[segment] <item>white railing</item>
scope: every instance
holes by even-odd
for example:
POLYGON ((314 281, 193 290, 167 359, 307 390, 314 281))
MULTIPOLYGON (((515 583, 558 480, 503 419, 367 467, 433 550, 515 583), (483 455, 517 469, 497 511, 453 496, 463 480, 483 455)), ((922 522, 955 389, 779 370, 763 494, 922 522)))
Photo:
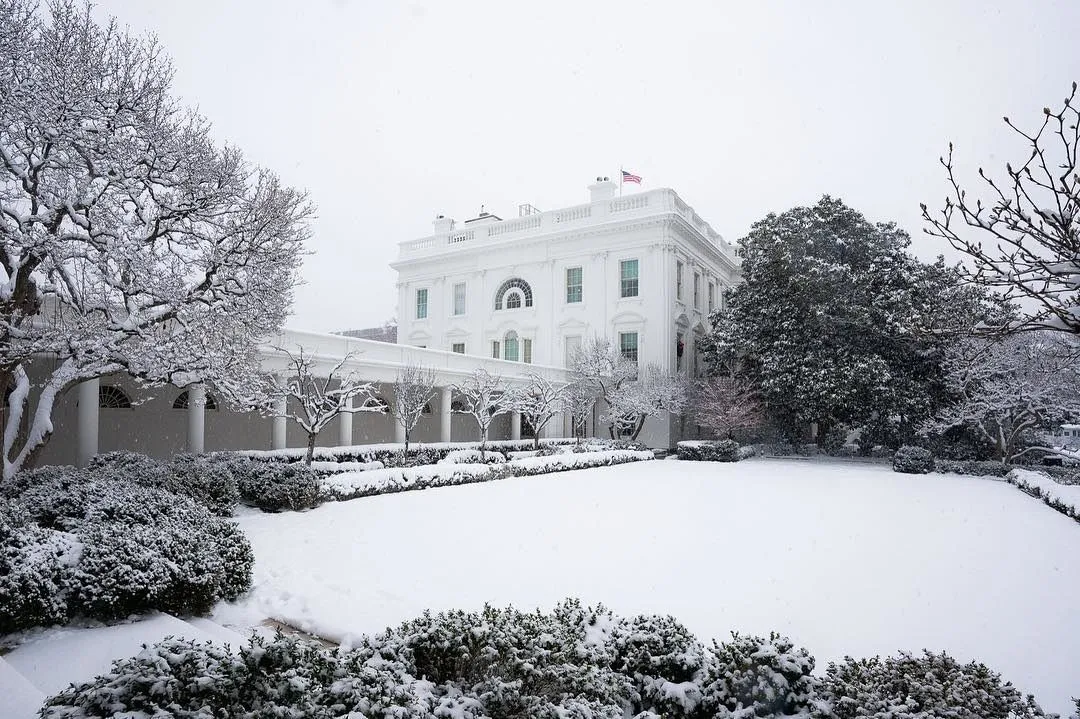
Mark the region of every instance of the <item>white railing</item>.
POLYGON ((592 216, 592 205, 585 205, 557 211, 554 212, 555 222, 560 224, 588 218, 592 216))

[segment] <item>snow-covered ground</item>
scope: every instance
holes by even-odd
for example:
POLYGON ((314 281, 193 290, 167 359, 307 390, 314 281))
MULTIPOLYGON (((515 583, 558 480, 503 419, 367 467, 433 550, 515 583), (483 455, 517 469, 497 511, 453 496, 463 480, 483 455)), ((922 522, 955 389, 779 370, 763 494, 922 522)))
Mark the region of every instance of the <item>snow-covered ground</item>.
POLYGON ((1080 601, 1080 526, 1004 482, 961 476, 895 474, 886 467, 768 460, 723 464, 672 461, 642 463, 332 503, 306 513, 246 514, 239 521, 256 548, 256 587, 247 606, 223 606, 216 617, 224 623, 249 624, 268 614, 336 639, 377 631, 428 609, 479 608, 486 602, 523 608, 549 607, 567 595, 604 603, 619 613, 656 612, 675 615, 702 639, 722 638, 731 630, 764 634, 777 629, 811 650, 822 669, 827 660, 913 649, 945 649, 959 658, 982 660, 1038 699, 1046 709, 1068 714, 1070 696, 1080 694, 1080 601))

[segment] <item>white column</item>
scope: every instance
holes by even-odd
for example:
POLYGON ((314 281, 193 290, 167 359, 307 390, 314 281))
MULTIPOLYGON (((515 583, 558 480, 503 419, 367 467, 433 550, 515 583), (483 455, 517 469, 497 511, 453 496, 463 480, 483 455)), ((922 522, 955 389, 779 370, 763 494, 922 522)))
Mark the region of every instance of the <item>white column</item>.
POLYGON ((80 383, 78 397, 78 466, 87 466, 92 458, 98 453, 99 439, 99 402, 100 380, 96 378, 80 383))
POLYGON ((440 397, 440 442, 451 442, 451 419, 452 387, 442 387, 440 397))
POLYGON ((511 440, 521 440, 521 414, 518 412, 511 412, 511 440))
POLYGON ((394 441, 402 445, 405 441, 405 430, 403 425, 398 420, 396 416, 391 415, 391 420, 394 424, 394 441))
POLYGON ((204 452, 205 426, 205 413, 206 399, 205 386, 201 384, 193 384, 188 387, 188 427, 187 448, 189 452, 200 453, 204 452))
MULTIPOLYGON (((353 414, 350 412, 344 412, 338 415, 339 423, 339 446, 351 446, 353 443, 353 414)), ((355 398, 350 398, 346 400, 346 406, 349 410, 354 406, 355 398)))
POLYGON ((556 413, 548 422, 542 433, 542 437, 550 439, 563 437, 564 413, 556 413))
POLYGON ((274 400, 273 410, 272 449, 285 449, 287 446, 287 417, 283 415, 287 409, 287 398, 283 397, 279 397, 274 400))

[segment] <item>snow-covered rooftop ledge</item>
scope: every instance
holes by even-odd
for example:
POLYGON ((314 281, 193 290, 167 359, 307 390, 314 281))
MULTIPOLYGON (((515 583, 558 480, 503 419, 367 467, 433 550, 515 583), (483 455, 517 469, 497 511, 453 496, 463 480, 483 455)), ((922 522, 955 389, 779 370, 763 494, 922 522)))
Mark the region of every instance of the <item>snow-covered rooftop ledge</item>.
POLYGON ((402 367, 409 364, 418 364, 435 372, 437 384, 443 385, 465 379, 478 368, 482 368, 511 382, 524 380, 533 373, 555 381, 570 381, 569 373, 565 368, 516 362, 475 355, 467 355, 443 350, 396 344, 332 334, 289 329, 285 329, 282 334, 263 343, 260 347, 263 369, 269 373, 287 371, 289 359, 282 349, 295 352, 300 346, 314 358, 316 370, 329 370, 350 353, 357 353, 344 369, 357 371, 367 380, 393 383, 402 367))
POLYGON ((665 216, 681 219, 714 250, 734 264, 734 248, 669 187, 652 190, 529 215, 513 219, 473 225, 462 225, 449 231, 399 243, 399 260, 390 266, 409 260, 485 245, 535 238, 622 221, 665 216))

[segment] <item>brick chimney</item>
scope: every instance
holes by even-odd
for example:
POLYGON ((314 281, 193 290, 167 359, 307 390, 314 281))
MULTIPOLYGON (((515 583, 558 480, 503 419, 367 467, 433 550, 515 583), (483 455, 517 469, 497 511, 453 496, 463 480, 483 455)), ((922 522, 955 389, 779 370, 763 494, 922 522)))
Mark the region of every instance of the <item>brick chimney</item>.
POLYGON ((597 202, 614 198, 617 190, 617 184, 606 177, 597 177, 595 184, 589 185, 590 198, 590 202, 597 202))

